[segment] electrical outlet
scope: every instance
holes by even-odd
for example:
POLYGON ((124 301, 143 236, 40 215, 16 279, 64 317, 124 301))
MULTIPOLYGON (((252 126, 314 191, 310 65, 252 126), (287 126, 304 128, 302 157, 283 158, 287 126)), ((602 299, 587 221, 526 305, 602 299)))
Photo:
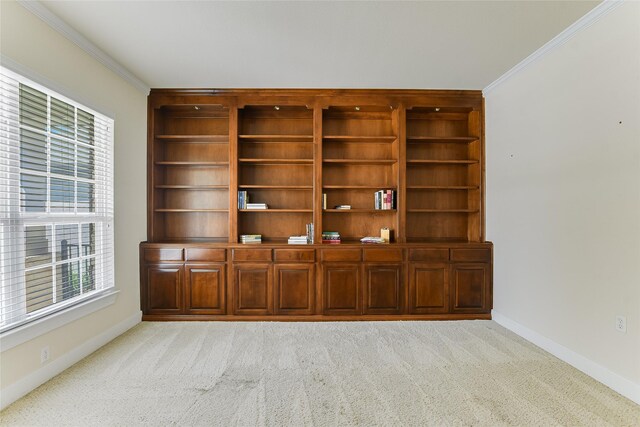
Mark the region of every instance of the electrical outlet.
POLYGON ((615 326, 617 331, 624 333, 626 333, 626 317, 621 315, 617 315, 619 316, 616 316, 616 322, 615 326))
POLYGON ((41 349, 41 355, 40 360, 41 358, 41 364, 42 364, 46 363, 49 360, 50 356, 50 350, 49 346, 46 346, 41 349))

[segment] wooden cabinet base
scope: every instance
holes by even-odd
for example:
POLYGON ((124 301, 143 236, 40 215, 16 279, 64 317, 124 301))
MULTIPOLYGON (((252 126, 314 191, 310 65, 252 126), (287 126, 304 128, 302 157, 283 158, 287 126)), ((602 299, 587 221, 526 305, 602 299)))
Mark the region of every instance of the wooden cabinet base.
POLYGON ((430 321, 465 320, 491 320, 491 313, 480 313, 478 314, 444 314, 422 315, 312 315, 265 315, 261 316, 255 315, 154 315, 150 314, 141 316, 143 321, 285 321, 304 321, 308 322, 313 321, 391 321, 396 320, 400 321, 421 320, 430 321))
POLYGON ((332 248, 325 245, 309 245, 304 248, 279 244, 264 244, 250 248, 239 244, 199 243, 144 243, 140 245, 141 301, 143 320, 154 321, 185 320, 323 321, 338 320, 440 320, 489 319, 492 306, 492 243, 424 244, 392 244, 374 248, 360 244, 347 244, 332 248))

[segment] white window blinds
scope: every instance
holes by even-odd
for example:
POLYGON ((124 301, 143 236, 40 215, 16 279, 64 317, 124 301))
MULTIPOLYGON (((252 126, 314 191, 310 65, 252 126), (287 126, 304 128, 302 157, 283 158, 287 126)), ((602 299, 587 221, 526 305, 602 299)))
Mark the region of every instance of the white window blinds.
POLYGON ((113 120, 41 86, 5 68, 0 66, 0 270, 0 333, 98 295, 114 285, 113 262, 113 120))

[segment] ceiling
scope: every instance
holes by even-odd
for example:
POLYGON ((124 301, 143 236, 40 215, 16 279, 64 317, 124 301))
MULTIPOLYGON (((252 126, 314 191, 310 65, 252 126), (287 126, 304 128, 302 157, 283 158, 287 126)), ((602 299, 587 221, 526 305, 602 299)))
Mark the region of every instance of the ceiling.
POLYGON ((316 1, 283 2, 143 1, 41 1, 43 5, 150 87, 263 88, 407 88, 482 89, 596 6, 599 1, 512 1, 338 2, 316 1))

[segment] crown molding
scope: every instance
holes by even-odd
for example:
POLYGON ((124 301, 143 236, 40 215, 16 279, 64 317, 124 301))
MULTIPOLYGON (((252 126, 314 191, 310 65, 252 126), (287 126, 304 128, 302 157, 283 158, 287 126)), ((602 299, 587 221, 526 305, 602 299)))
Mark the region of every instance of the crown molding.
POLYGON ((131 84, 146 95, 150 91, 150 86, 125 68, 106 53, 73 28, 38 1, 18 0, 18 3, 65 37, 106 67, 131 84))
POLYGON ((486 87, 482 91, 485 96, 494 89, 533 63, 564 44, 579 32, 587 28, 611 11, 620 6, 626 0, 605 0, 594 8, 547 43, 538 49, 486 87))

